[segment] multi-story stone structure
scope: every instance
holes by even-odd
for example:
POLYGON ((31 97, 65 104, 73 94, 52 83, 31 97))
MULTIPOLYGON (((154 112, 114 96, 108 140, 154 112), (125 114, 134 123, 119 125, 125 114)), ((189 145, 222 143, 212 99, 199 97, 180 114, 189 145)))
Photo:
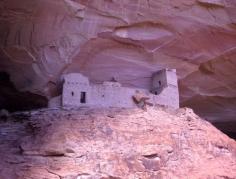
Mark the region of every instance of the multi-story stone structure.
POLYGON ((133 100, 133 97, 137 92, 142 93, 146 96, 150 98, 149 101, 154 104, 159 104, 173 107, 178 109, 179 105, 179 97, 178 86, 177 81, 176 70, 172 70, 164 69, 153 74, 151 87, 148 89, 122 87, 121 83, 115 82, 109 82, 107 81, 102 84, 90 84, 88 78, 79 73, 74 73, 68 74, 64 76, 64 80, 62 100, 62 106, 73 106, 104 107, 120 107, 131 108, 136 106, 133 100))

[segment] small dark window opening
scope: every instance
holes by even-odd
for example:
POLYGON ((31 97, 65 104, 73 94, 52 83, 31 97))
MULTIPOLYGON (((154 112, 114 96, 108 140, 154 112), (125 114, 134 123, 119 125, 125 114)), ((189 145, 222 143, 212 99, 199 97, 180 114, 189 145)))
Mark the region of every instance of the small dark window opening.
POLYGON ((80 103, 86 103, 86 92, 81 92, 80 99, 80 103))
POLYGON ((158 95, 157 91, 155 91, 155 95, 158 95))
POLYGON ((161 81, 159 81, 159 86, 161 86, 161 81))
POLYGON ((72 90, 71 95, 72 96, 74 96, 74 92, 72 90))

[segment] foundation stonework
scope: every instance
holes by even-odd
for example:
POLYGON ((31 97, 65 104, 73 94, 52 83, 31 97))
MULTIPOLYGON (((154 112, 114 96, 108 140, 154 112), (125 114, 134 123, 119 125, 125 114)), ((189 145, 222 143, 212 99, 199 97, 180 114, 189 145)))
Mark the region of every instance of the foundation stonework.
POLYGON ((120 107, 129 108, 136 107, 132 97, 138 92, 142 93, 146 96, 150 98, 149 101, 155 105, 162 105, 169 106, 175 108, 179 108, 179 97, 178 86, 177 81, 176 70, 169 70, 165 69, 153 74, 152 79, 151 89, 145 89, 122 87, 121 83, 115 82, 109 82, 107 81, 102 84, 90 84, 88 78, 79 73, 74 73, 68 74, 64 76, 64 80, 62 100, 62 106, 89 107, 120 107))

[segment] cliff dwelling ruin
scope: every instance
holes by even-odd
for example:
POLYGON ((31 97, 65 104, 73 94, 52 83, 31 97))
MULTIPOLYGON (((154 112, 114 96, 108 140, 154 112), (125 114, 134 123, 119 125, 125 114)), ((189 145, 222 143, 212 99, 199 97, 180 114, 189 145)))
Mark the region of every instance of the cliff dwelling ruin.
POLYGON ((142 93, 149 99, 148 102, 154 105, 158 104, 168 106, 175 108, 179 108, 179 97, 178 86, 177 81, 176 70, 164 69, 153 74, 151 80, 151 87, 146 89, 136 88, 123 87, 119 82, 111 81, 106 81, 101 84, 91 84, 88 78, 79 73, 72 73, 64 75, 64 81, 62 99, 62 106, 88 107, 118 107, 131 108, 136 106, 136 105, 133 99, 133 96, 138 93, 142 93))

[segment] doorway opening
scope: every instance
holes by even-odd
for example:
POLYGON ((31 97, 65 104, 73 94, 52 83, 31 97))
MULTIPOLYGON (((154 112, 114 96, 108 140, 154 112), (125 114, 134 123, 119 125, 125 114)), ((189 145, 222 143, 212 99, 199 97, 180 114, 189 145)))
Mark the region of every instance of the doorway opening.
POLYGON ((81 92, 80 99, 80 103, 86 103, 86 92, 81 92))

